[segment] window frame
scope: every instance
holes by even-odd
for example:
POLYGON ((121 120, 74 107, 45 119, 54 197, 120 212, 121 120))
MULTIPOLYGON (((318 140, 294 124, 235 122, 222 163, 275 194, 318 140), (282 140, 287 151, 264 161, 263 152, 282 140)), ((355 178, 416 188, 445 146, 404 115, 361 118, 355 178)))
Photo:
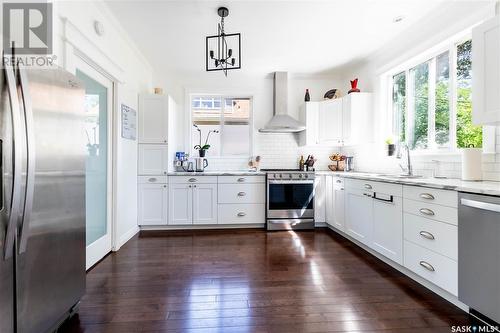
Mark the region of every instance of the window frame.
MULTIPOLYGON (((193 97, 211 97, 212 99, 219 98, 221 99, 221 108, 224 110, 226 106, 225 100, 230 99, 249 99, 250 104, 249 121, 249 155, 223 155, 222 144, 221 145, 221 155, 213 156, 207 156, 207 158, 214 159, 248 159, 254 155, 254 114, 253 110, 254 104, 254 95, 249 93, 225 92, 220 92, 202 93, 191 91, 186 91, 185 105, 186 111, 186 129, 187 127, 186 139, 187 147, 185 147, 185 151, 190 154, 190 156, 195 157, 195 155, 191 155, 194 145, 192 140, 193 114, 193 109, 192 105, 193 97)), ((224 132, 223 128, 224 126, 224 112, 221 112, 220 121, 220 141, 223 142, 224 132)))
MULTIPOLYGON (((405 117, 406 121, 405 132, 405 137, 408 141, 410 137, 410 124, 414 117, 414 112, 410 114, 411 108, 409 101, 412 93, 410 79, 410 70, 415 67, 428 61, 430 62, 429 69, 429 91, 431 91, 431 85, 435 88, 436 82, 436 61, 438 56, 448 51, 450 64, 449 73, 449 83, 450 121, 449 128, 450 134, 448 147, 438 147, 435 138, 435 108, 436 102, 435 89, 432 90, 435 93, 429 95, 428 128, 428 148, 424 149, 415 149, 411 151, 418 155, 423 154, 459 154, 462 148, 457 147, 457 51, 457 46, 473 38, 470 29, 430 48, 416 56, 394 67, 382 76, 385 77, 387 97, 387 113, 386 117, 390 122, 388 127, 391 131, 390 133, 399 141, 399 136, 394 131, 394 114, 393 94, 394 76, 404 72, 406 77, 405 84, 406 93, 405 94, 405 117)), ((496 138, 486 130, 487 126, 482 126, 483 131, 483 153, 490 153, 490 151, 484 151, 485 146, 490 147, 495 145, 496 138)))

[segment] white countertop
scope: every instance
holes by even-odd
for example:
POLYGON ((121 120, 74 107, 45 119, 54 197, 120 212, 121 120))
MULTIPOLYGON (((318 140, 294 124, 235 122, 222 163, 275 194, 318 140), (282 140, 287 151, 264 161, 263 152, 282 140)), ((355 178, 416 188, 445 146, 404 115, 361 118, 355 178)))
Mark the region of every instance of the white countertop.
POLYGON ((441 189, 453 190, 457 191, 498 196, 500 196, 500 182, 490 181, 464 181, 460 179, 446 178, 447 179, 433 178, 415 178, 411 179, 405 178, 395 178, 390 176, 373 173, 357 172, 344 172, 322 171, 316 171, 316 175, 333 175, 346 178, 350 178, 361 179, 408 185, 427 187, 441 189))

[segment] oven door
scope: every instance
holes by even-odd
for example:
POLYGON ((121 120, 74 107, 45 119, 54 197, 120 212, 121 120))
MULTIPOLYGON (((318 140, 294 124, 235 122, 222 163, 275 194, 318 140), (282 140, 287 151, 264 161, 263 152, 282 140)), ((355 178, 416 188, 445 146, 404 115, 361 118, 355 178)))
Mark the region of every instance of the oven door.
POLYGON ((293 180, 289 181, 283 180, 268 180, 267 193, 267 219, 291 219, 314 218, 314 180, 293 180))

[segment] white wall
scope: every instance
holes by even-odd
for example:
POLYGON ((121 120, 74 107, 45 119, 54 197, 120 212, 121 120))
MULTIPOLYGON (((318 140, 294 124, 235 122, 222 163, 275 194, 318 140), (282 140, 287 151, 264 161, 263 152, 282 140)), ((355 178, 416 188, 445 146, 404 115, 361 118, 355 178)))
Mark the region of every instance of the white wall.
MULTIPOLYGON (((393 157, 387 157, 384 141, 391 133, 386 104, 387 88, 382 74, 419 55, 440 43, 469 28, 475 24, 494 15, 494 8, 493 4, 464 2, 457 6, 452 4, 446 5, 427 17, 415 27, 411 28, 401 36, 383 47, 379 52, 370 56, 367 60, 347 66, 343 71, 345 78, 357 77, 367 85, 367 89, 374 92, 375 102, 375 119, 374 126, 375 144, 352 147, 346 147, 342 150, 345 154, 354 156, 354 164, 356 169, 360 171, 372 171, 388 173, 400 172, 399 163, 406 163, 393 157)), ((460 154, 443 154, 439 155, 427 155, 413 156, 415 173, 431 176, 436 166, 433 160, 440 161, 441 173, 449 177, 459 178, 461 173, 461 165, 460 154)), ((487 180, 500 180, 500 128, 496 128, 496 154, 485 154, 483 158, 483 177, 487 180)))
POLYGON ((61 1, 54 4, 55 44, 55 51, 59 65, 72 72, 75 70, 74 61, 76 54, 81 54, 103 70, 116 83, 115 92, 114 128, 113 139, 115 144, 114 161, 115 182, 114 193, 116 230, 113 249, 117 250, 129 239, 138 232, 137 219, 137 142, 121 138, 121 120, 119 107, 123 103, 137 110, 138 106, 138 93, 151 91, 152 75, 151 67, 127 36, 125 32, 117 21, 104 5, 99 1, 61 1), (103 36, 98 36, 95 32, 93 26, 95 19, 103 23, 105 31, 103 36))
MULTIPOLYGON (((273 72, 263 76, 252 75, 241 71, 229 71, 226 78, 222 72, 201 72, 195 77, 173 77, 165 73, 155 73, 155 86, 161 87, 177 101, 177 121, 176 126, 172 128, 183 140, 173 149, 169 153, 174 154, 176 150, 182 150, 189 151, 189 134, 190 126, 186 117, 190 110, 185 106, 188 93, 207 93, 244 94, 253 96, 253 155, 262 157, 261 168, 297 168, 300 155, 314 154, 318 159, 318 167, 323 170, 327 168, 328 155, 339 150, 333 147, 298 147, 295 135, 291 134, 266 134, 258 133, 258 129, 263 127, 271 118, 273 114, 273 72)), ((311 96, 311 100, 322 100, 325 92, 333 88, 340 88, 345 94, 347 84, 337 77, 312 77, 289 73, 288 84, 288 98, 289 114, 298 120, 299 108, 304 102, 305 89, 309 89, 311 96)), ((248 158, 235 158, 225 159, 209 158, 209 170, 230 170, 247 168, 248 158)))

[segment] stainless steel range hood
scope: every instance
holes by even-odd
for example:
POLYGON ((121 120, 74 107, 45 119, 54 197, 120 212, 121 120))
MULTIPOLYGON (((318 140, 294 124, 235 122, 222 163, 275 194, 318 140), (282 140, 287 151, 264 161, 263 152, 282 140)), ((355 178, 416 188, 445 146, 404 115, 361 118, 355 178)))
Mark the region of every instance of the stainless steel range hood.
POLYGON ((274 104, 274 117, 266 124, 264 128, 259 129, 259 132, 264 133, 290 133, 305 131, 305 126, 295 119, 288 115, 288 103, 287 105, 288 98, 287 89, 288 91, 287 72, 274 72, 274 90, 273 94, 274 104))

